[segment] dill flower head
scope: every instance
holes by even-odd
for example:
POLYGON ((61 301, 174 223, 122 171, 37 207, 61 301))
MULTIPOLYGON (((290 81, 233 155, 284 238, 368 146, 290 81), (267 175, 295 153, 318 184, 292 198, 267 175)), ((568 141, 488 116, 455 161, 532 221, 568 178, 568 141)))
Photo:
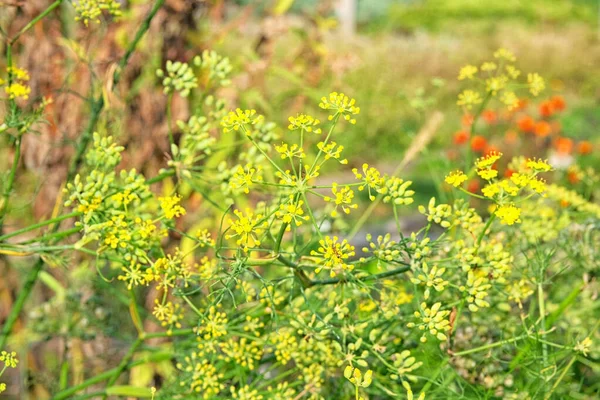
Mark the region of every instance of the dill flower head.
POLYGON ((349 214, 351 210, 358 208, 358 204, 353 204, 354 192, 351 188, 347 186, 343 186, 338 190, 338 183, 332 183, 332 191, 333 197, 325 196, 324 199, 327 202, 332 202, 335 206, 334 210, 331 212, 331 216, 336 218, 337 214, 337 209, 339 205, 345 214, 349 214))
POLYGON ((496 51, 495 51, 493 55, 495 59, 505 60, 509 62, 515 62, 516 58, 513 53, 508 50, 504 48, 500 48, 496 51))
POLYGON ((383 178, 380 172, 374 167, 370 167, 365 162, 362 166, 362 173, 359 173, 357 168, 353 168, 352 171, 354 174, 356 179, 360 180, 364 183, 358 187, 358 191, 362 191, 366 187, 368 191, 369 198, 372 202, 375 198, 370 189, 378 190, 385 182, 384 176, 383 178))
POLYGON ((158 199, 160 203, 161 209, 163 210, 164 214, 167 219, 172 219, 176 217, 179 217, 186 214, 186 210, 179 204, 181 200, 181 196, 177 195, 172 196, 162 197, 158 199))
POLYGON ((457 170, 452 172, 444 178, 446 183, 455 187, 459 187, 460 186, 467 180, 467 176, 461 171, 457 170))
POLYGON ((521 209, 517 207, 513 204, 503 205, 497 208, 495 212, 494 212, 497 217, 499 217, 502 223, 508 225, 512 225, 516 223, 520 223, 521 221, 520 219, 521 209))
POLYGON ((345 239, 338 243, 338 236, 331 237, 327 235, 324 240, 319 241, 320 246, 317 251, 311 251, 312 256, 320 257, 318 262, 319 266, 314 272, 319 273, 322 269, 326 269, 330 270, 330 276, 335 278, 336 274, 335 270, 341 269, 351 271, 354 267, 354 266, 346 262, 349 258, 355 255, 354 246, 350 245, 346 239, 345 239))
POLYGON ((10 78, 11 77, 13 81, 9 85, 5 80, 0 79, 0 86, 5 85, 4 91, 8 96, 11 99, 21 98, 25 100, 29 99, 29 94, 31 93, 31 89, 26 83, 30 78, 28 72, 24 69, 12 66, 12 67, 5 68, 10 78))
POLYGON ((479 169, 485 169, 490 168, 501 158, 503 154, 498 152, 494 151, 483 157, 478 158, 476 162, 475 161, 475 166, 479 169))
POLYGON ((354 105, 356 102, 354 98, 350 98, 343 93, 331 92, 328 98, 322 97, 318 107, 327 110, 331 110, 335 113, 328 117, 330 121, 337 115, 341 116, 346 120, 353 124, 357 123, 355 119, 351 117, 360 113, 360 108, 354 105))
MULTIPOLYGON (((242 110, 238 107, 235 111, 231 111, 222 119, 221 124, 224 133, 227 133, 231 131, 239 131, 241 127, 244 131, 245 125, 253 125, 263 120, 263 116, 257 114, 255 109, 247 110, 242 110)), ((249 130, 245 134, 250 135, 249 130)))
POLYGON ((527 77, 527 81, 529 88, 530 93, 535 96, 538 96, 545 88, 545 82, 543 78, 537 73, 529 73, 527 77))
POLYGON ((4 363, 4 368, 16 368, 16 367, 19 362, 19 361, 16 356, 16 352, 11 352, 9 353, 3 350, 0 354, 0 361, 4 363))
POLYGON ((198 81, 191 67, 186 63, 178 61, 174 62, 169 59, 166 63, 166 73, 161 69, 157 69, 156 74, 159 78, 163 78, 162 83, 164 87, 164 93, 167 94, 175 92, 179 92, 182 97, 187 97, 194 88, 198 87, 198 81))
POLYGON ((483 101, 479 92, 473 90, 467 89, 458 95, 457 105, 466 107, 467 109, 471 109, 475 105, 479 104, 483 101))
POLYGON ((321 122, 310 115, 300 114, 295 117, 289 117, 288 119, 290 123, 287 128, 292 131, 299 129, 308 132, 313 132, 316 134, 320 134, 322 131, 318 126, 321 122))
POLYGON ((266 221, 262 221, 264 217, 260 214, 254 214, 249 208, 245 210, 245 214, 238 210, 234 210, 234 213, 237 218, 236 220, 230 219, 231 229, 234 232, 225 236, 228 238, 237 238, 236 243, 246 251, 251 247, 260 246, 261 242, 259 237, 264 231, 267 225, 266 221))
POLYGON ((121 11, 120 9, 121 5, 119 1, 115 0, 78 0, 73 2, 73 6, 76 12, 75 21, 82 21, 87 27, 89 22, 90 21, 99 23, 100 19, 99 18, 103 11, 105 11, 112 16, 117 17, 121 15, 121 11))
POLYGON ((459 73, 458 80, 473 79, 474 77, 477 73, 479 71, 477 67, 472 65, 467 65, 463 67, 462 67, 459 73))
POLYGON ((526 165, 529 169, 530 168, 536 172, 547 172, 552 170, 552 166, 545 160, 532 158, 532 159, 527 160, 526 165))

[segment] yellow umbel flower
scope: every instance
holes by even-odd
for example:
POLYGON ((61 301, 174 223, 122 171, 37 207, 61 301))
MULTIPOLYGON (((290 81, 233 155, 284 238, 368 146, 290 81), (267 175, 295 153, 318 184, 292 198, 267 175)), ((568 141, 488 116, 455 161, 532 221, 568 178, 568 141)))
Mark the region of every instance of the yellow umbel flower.
POLYGON ((535 73, 529 73, 527 79, 530 93, 534 95, 534 96, 538 96, 545 88, 545 84, 544 80, 539 74, 535 73))
POLYGON ((477 174, 483 179, 488 181, 498 176, 498 172, 497 170, 489 169, 480 169, 482 170, 477 170, 477 174))
POLYGON ((287 128, 292 131, 300 129, 309 132, 313 132, 319 135, 322 131, 318 126, 321 122, 310 115, 300 114, 295 117, 289 117, 288 119, 290 123, 287 128))
POLYGON ((503 154, 501 153, 495 152, 491 152, 491 153, 483 157, 478 158, 475 164, 476 167, 480 169, 490 168, 501 158, 503 154))
POLYGON ((481 104, 482 100, 480 93, 473 90, 467 89, 458 95, 457 105, 461 106, 465 106, 467 109, 471 109, 473 105, 481 104))
POLYGON ((471 79, 473 79, 476 74, 477 74, 478 70, 479 69, 475 66, 471 65, 467 65, 463 67, 462 67, 459 73, 458 80, 471 79))
POLYGON ((103 11, 107 11, 111 15, 117 17, 121 15, 120 7, 121 5, 119 1, 115 0, 77 0, 72 3, 76 13, 75 21, 82 21, 87 27, 89 21, 100 22, 99 18, 103 11))
MULTIPOLYGON (((303 222, 308 221, 310 218, 304 215, 304 211, 302 207, 304 203, 301 199, 296 202, 293 201, 293 196, 290 196, 289 203, 281 204, 279 210, 275 212, 275 216, 281 219, 284 223, 289 224, 295 224, 295 226, 301 226, 303 222)), ((287 230, 291 229, 290 225, 288 225, 287 230)))
POLYGON ((552 165, 548 164, 547 160, 537 159, 534 158, 532 159, 527 160, 526 165, 527 167, 532 169, 536 172, 547 172, 552 170, 552 165))
POLYGON ((267 226, 266 221, 262 221, 264 217, 260 214, 255 215, 250 209, 246 209, 245 214, 238 210, 233 211, 238 220, 230 219, 231 229, 234 233, 226 235, 226 238, 231 238, 236 237, 237 239, 236 243, 246 251, 251 247, 260 246, 261 242, 259 237, 267 226))
MULTIPOLYGON (((224 133, 227 133, 231 131, 237 131, 241 128, 243 129, 247 125, 253 125, 261 121, 264 118, 260 115, 257 115, 255 109, 247 110, 242 110, 238 107, 235 111, 231 111, 222 119, 221 124, 224 133)), ((251 134, 247 130, 247 135, 251 134)))
POLYGON ((332 120, 337 115, 341 116, 346 120, 353 124, 356 124, 356 119, 352 118, 352 115, 356 115, 360 113, 360 107, 355 106, 356 100, 350 98, 343 93, 331 92, 328 98, 322 97, 318 107, 327 110, 331 110, 335 113, 331 115, 327 119, 332 120))
POLYGON ((499 48, 495 53, 494 51, 493 57, 499 59, 503 59, 510 62, 515 62, 516 58, 513 53, 508 50, 504 48, 499 48))
POLYGON ((495 211, 495 215, 500 218, 502 223, 508 225, 512 225, 516 223, 520 223, 521 221, 520 219, 521 209, 512 204, 507 205, 502 205, 495 211))
POLYGON ((21 83, 15 82, 10 85, 5 87, 5 91, 11 100, 12 99, 19 98, 28 99, 30 94, 31 90, 28 86, 22 85, 21 83))
POLYGON ((345 214, 349 214, 351 210, 358 208, 358 204, 353 204, 354 193, 351 188, 347 186, 343 186, 339 190, 337 184, 333 182, 332 187, 332 193, 334 197, 325 196, 324 199, 327 202, 331 202, 335 204, 335 209, 331 213, 332 218, 337 216, 337 207, 340 206, 345 214))
POLYGON ((445 182, 455 187, 459 187, 460 186, 467 180, 467 176, 461 171, 457 170, 452 172, 448 175, 445 178, 445 182))
POLYGON ((377 190, 385 183, 385 179, 382 177, 380 172, 374 167, 370 167, 365 162, 362 166, 363 174, 359 173, 357 168, 353 168, 352 171, 357 179, 363 181, 363 184, 358 187, 358 190, 361 191, 366 187, 367 187, 369 198, 372 202, 376 197, 372 194, 371 189, 377 190))
POLYGON ((16 352, 13 352, 9 353, 3 350, 0 354, 0 361, 4 363, 4 368, 16 368, 16 367, 19 362, 19 361, 16 356, 16 352))
POLYGON ((420 339, 423 343, 427 341, 426 333, 428 333, 441 341, 445 341, 447 337, 445 333, 451 329, 450 324, 447 318, 451 312, 447 310, 441 310, 441 303, 437 302, 430 307, 423 301, 420 306, 421 311, 415 311, 414 316, 421 321, 417 323, 411 322, 406 325, 410 328, 417 327, 424 332, 420 339))
POLYGON ((330 277, 335 277, 336 273, 335 270, 341 269, 351 271, 354 267, 352 264, 347 264, 346 260, 355 255, 354 246, 350 245, 345 238, 342 242, 338 242, 338 237, 334 236, 333 238, 326 236, 324 240, 319 241, 320 246, 317 251, 312 250, 310 255, 320 257, 318 262, 319 266, 314 272, 318 273, 323 269, 330 269, 330 277))
POLYGON ((158 199, 160 203, 161 209, 163 210, 164 214, 167 219, 172 219, 176 217, 179 217, 186 214, 186 210, 179 204, 181 200, 181 196, 177 195, 172 196, 162 197, 158 199))

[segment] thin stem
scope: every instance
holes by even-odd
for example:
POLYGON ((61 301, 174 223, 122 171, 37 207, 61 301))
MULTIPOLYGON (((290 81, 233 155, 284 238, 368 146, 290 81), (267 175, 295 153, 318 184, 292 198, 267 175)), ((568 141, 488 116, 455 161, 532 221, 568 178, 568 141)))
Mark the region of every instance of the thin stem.
POLYGON ((0 336, 0 349, 5 348, 6 342, 11 331, 17 319, 24 304, 33 288, 36 281, 37 281, 38 275, 44 265, 44 261, 40 258, 36 262, 29 273, 23 286, 20 290, 17 298, 11 309, 11 311, 6 320, 0 336))
POLYGON ((528 335, 521 335, 516 337, 509 339, 484 345, 459 352, 456 352, 451 355, 456 356, 461 356, 478 352, 497 347, 507 344, 513 343, 524 339, 528 337, 528 335))
POLYGON ((64 220, 82 215, 82 213, 78 212, 73 212, 71 213, 62 215, 42 222, 37 223, 21 229, 8 233, 4 235, 0 236, 0 241, 4 241, 12 237, 17 236, 30 231, 58 222, 60 222, 64 220))
POLYGON ((2 202, 0 210, 0 235, 3 228, 4 223, 4 219, 8 210, 9 206, 9 200, 13 187, 15 181, 16 173, 19 164, 21 153, 21 135, 19 134, 16 139, 15 146, 15 152, 11 169, 9 175, 8 179, 5 185, 2 202))
POLYGON ((26 32, 31 28, 38 22, 46 16, 61 4, 63 0, 57 0, 53 3, 41 13, 33 19, 18 32, 10 41, 11 44, 13 44, 17 41, 20 36, 26 32))
MULTIPOLYGON (((62 400, 70 398, 75 394, 91 386, 111 378, 120 367, 119 366, 99 374, 83 382, 68 389, 58 392, 51 400, 62 400)), ((125 368, 127 370, 143 364, 170 360, 173 354, 162 352, 149 355, 141 359, 132 362, 126 365, 125 368)), ((146 338, 150 338, 149 334, 146 338)))

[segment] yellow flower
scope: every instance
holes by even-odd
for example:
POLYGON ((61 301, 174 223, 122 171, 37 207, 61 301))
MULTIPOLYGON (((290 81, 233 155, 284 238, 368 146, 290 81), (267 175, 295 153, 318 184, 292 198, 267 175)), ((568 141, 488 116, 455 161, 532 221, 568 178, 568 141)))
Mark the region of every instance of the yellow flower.
POLYGON ((492 198, 500 192, 500 188, 498 184, 496 183, 492 183, 494 184, 489 184, 485 186, 482 190, 483 195, 488 198, 492 198))
POLYGON ((359 208, 357 204, 353 204, 354 193, 351 188, 347 186, 343 186, 338 191, 338 184, 332 183, 332 190, 334 197, 325 196, 324 199, 327 202, 333 202, 335 205, 335 209, 331 212, 331 216, 336 217, 337 215, 337 207, 340 205, 344 213, 349 214, 351 209, 359 208))
POLYGON ((455 187, 459 187, 460 186, 467 180, 467 176, 461 171, 456 171, 452 172, 448 175, 445 178, 445 182, 455 187))
POLYGON ((459 73, 458 80, 470 79, 474 79, 473 78, 478 71, 478 67, 471 65, 467 65, 463 67, 462 67, 459 73))
POLYGON ((256 110, 242 110, 238 107, 235 111, 231 111, 223 118, 221 122, 221 126, 223 126, 223 132, 227 133, 231 131, 237 131, 241 128, 245 128, 246 125, 253 125, 261 121, 263 117, 260 115, 256 115, 256 110))
POLYGON ((322 132, 321 129, 316 126, 320 124, 320 121, 309 115, 300 114, 296 117, 289 117, 288 119, 290 123, 287 128, 292 131, 299 129, 303 130, 307 132, 313 132, 319 134, 322 132))
MULTIPOLYGON (((304 211, 302 207, 304 203, 301 199, 296 202, 293 201, 293 196, 290 196, 289 202, 280 205, 279 210, 275 212, 275 217, 282 219, 284 223, 289 224, 293 223, 297 226, 301 226, 304 221, 308 221, 309 217, 304 215, 304 211)), ((288 225, 287 229, 290 230, 290 226, 288 225)))
POLYGON ((521 221, 520 219, 521 209, 517 207, 512 204, 508 205, 502 205, 495 211, 495 215, 500 218, 502 223, 508 225, 512 225, 516 223, 520 223, 521 221))
POLYGON ((241 246, 246 252, 249 246, 250 247, 260 246, 261 242, 259 236, 263 233, 266 226, 266 221, 262 221, 263 217, 261 214, 254 215, 250 209, 246 209, 245 215, 240 211, 235 209, 234 213, 237 218, 235 221, 231 219, 229 221, 231 225, 231 229, 234 233, 226 235, 226 238, 238 237, 236 243, 241 246))
POLYGON ((529 72, 527 82, 528 80, 529 90, 534 96, 538 96, 545 88, 545 84, 544 80, 539 74, 535 73, 530 73, 529 72))
POLYGON ((520 77, 521 72, 517 68, 512 65, 507 65, 505 69, 506 69, 506 71, 510 77, 510 78, 514 79, 518 78, 519 75, 520 77))
POLYGON ((478 158, 475 164, 476 168, 483 169, 490 168, 501 158, 503 154, 501 153, 495 152, 491 152, 491 153, 483 157, 478 158))
POLYGON ((5 367, 3 368, 16 368, 16 367, 19 362, 19 361, 16 356, 16 352, 13 352, 9 353, 3 350, 0 354, 0 361, 4 362, 5 367))
POLYGON ((172 219, 176 217, 179 217, 186 214, 186 210, 179 204, 181 200, 181 196, 176 195, 174 196, 160 197, 159 199, 160 205, 167 219, 172 219))
POLYGON ((19 68, 14 66, 6 68, 8 74, 14 76, 12 77, 18 80, 27 81, 30 79, 28 72, 24 69, 19 68))
POLYGON ((6 93, 9 97, 11 99, 19 98, 28 99, 30 94, 31 90, 28 86, 23 85, 17 82, 15 82, 10 85, 5 87, 5 91, 6 93))
POLYGON ((508 50, 504 48, 500 48, 495 52, 494 53, 494 58, 507 60, 507 61, 511 62, 515 62, 516 58, 513 53, 508 50))
POLYGON ((483 179, 488 181, 494 178, 498 175, 498 171, 497 170, 489 169, 480 169, 482 170, 477 170, 477 174, 483 179))
POLYGON ((482 100, 481 96, 478 92, 471 90, 467 89, 458 95, 457 105, 461 106, 465 106, 467 109, 471 109, 473 105, 481 104, 482 100))
POLYGON ((329 120, 333 119, 335 115, 341 115, 346 120, 355 125, 356 120, 350 116, 360 114, 360 108, 355 106, 355 99, 351 99, 343 93, 331 92, 329 98, 322 96, 319 107, 326 110, 330 110, 334 111, 334 114, 329 116, 329 120))
POLYGON ((502 103, 506 105, 510 111, 511 110, 512 110, 519 106, 519 100, 515 93, 511 91, 504 91, 501 98, 502 103))
POLYGON ((484 71, 493 71, 497 69, 497 65, 493 62, 484 62, 481 67, 481 70, 484 71))
POLYGON ((547 172, 552 170, 552 166, 551 165, 547 163, 547 160, 537 159, 534 158, 532 159, 527 160, 526 165, 527 167, 532 169, 536 172, 547 172))
POLYGON ((503 90, 506 86, 508 79, 505 75, 501 75, 496 77, 490 78, 486 80, 486 90, 492 94, 494 96, 498 93, 496 92, 503 90))
POLYGON ((351 271, 354 267, 352 264, 347 264, 346 259, 355 255, 354 246, 350 245, 346 239, 339 243, 337 235, 332 238, 330 236, 326 236, 324 240, 320 240, 318 251, 311 251, 311 255, 319 257, 320 259, 318 263, 319 265, 315 272, 318 273, 324 268, 330 270, 330 277, 336 277, 335 269, 341 269, 351 271))

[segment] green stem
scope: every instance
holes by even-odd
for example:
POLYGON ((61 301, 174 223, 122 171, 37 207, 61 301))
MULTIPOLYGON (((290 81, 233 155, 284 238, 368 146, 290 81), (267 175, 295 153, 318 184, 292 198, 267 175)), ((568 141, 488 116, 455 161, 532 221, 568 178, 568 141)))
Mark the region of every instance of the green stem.
MULTIPOLYGON (((58 392, 51 400, 62 400, 70 398, 75 394, 85 389, 90 386, 94 385, 109 379, 116 373, 120 366, 117 367, 99 374, 83 382, 68 389, 58 392)), ((172 357, 171 353, 161 352, 163 353, 156 353, 130 363, 125 366, 125 369, 130 369, 134 367, 148 363, 170 360, 172 357)))
POLYGON ((63 0, 57 0, 53 3, 41 13, 33 19, 18 32, 10 41, 11 44, 13 44, 17 41, 20 36, 26 32, 31 28, 38 22, 46 16, 61 4, 63 0))
POLYGON ((60 216, 41 222, 37 223, 21 229, 8 233, 4 235, 0 236, 0 241, 4 241, 9 238, 20 235, 27 232, 58 222, 60 222, 64 220, 82 215, 82 213, 78 212, 74 212, 60 216))
POLYGON ((29 273, 23 286, 20 290, 17 298, 6 320, 0 336, 0 349, 5 348, 6 342, 11 331, 17 319, 24 304, 33 288, 36 281, 37 281, 38 275, 44 265, 44 261, 40 258, 38 259, 29 273))
POLYGON ((513 343, 528 337, 528 335, 521 335, 516 337, 497 342, 492 343, 481 346, 458 352, 453 353, 453 356, 461 356, 478 352, 497 347, 507 344, 513 343))
POLYGON ((486 233, 488 229, 494 220, 496 216, 495 214, 491 214, 487 222, 479 236, 476 243, 476 248, 478 252, 482 240, 486 233))
POLYGON ((9 175, 8 179, 5 185, 2 202, 0 210, 0 233, 1 235, 4 223, 4 219, 8 210, 9 202, 10 195, 12 191, 16 176, 16 172, 20 160, 21 152, 21 135, 19 134, 16 139, 15 146, 15 152, 11 169, 9 175))
MULTIPOLYGON (((546 314, 545 307, 544 292, 543 287, 541 281, 538 285, 538 303, 541 321, 540 322, 540 327, 543 335, 546 333, 546 314)), ((542 345, 543 369, 548 365, 548 345, 542 341, 542 345)))

